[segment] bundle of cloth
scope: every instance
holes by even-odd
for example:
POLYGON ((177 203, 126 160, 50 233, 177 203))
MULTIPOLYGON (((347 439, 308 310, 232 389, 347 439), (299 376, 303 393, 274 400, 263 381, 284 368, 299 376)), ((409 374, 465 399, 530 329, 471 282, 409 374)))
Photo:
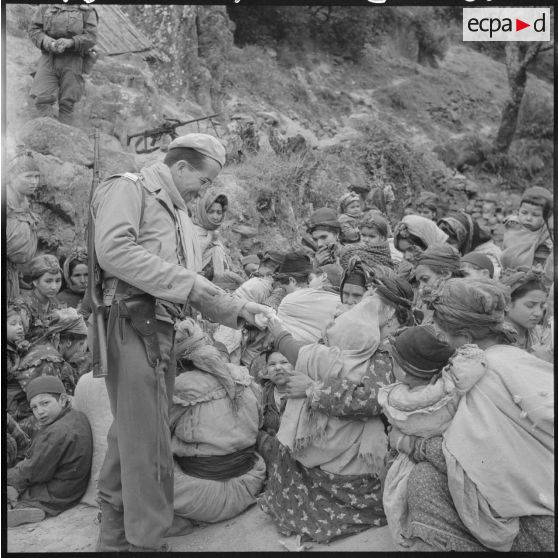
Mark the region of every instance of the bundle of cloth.
POLYGON ((284 298, 278 309, 277 315, 287 330, 298 340, 308 343, 318 342, 322 337, 324 325, 330 322, 334 316, 340 299, 338 294, 324 289, 304 288, 296 291, 284 298))
MULTIPOLYGON (((480 379, 486 373, 486 359, 482 350, 475 345, 464 345, 455 352, 448 344, 438 339, 431 327, 419 326, 404 330, 392 341, 392 355, 398 367, 404 371, 403 379, 379 390, 378 401, 390 423, 404 434, 426 438, 442 434, 448 427, 456 412, 460 400, 480 379)), ((408 526, 407 482, 415 463, 404 453, 399 453, 386 474, 383 498, 384 509, 394 541, 403 546, 408 546, 405 536, 408 526)))
MULTIPOLYGON (((284 445, 291 449, 296 460, 306 467, 317 467, 328 472, 341 475, 374 474, 381 476, 385 474, 384 461, 387 451, 387 439, 381 418, 373 417, 364 421, 359 420, 351 421, 330 416, 309 408, 306 399, 288 399, 277 438, 284 445)), ((370 360, 380 344, 380 335, 378 322, 379 298, 374 295, 365 297, 362 301, 336 319, 327 332, 327 345, 315 343, 303 346, 299 352, 295 368, 296 373, 306 375, 317 382, 333 378, 344 378, 357 382, 367 373, 370 360)))
POLYGON ((255 449, 259 421, 258 398, 254 390, 251 378, 246 368, 229 363, 192 320, 184 320, 177 325, 176 353, 179 360, 179 366, 187 369, 176 378, 170 415, 171 443, 174 459, 174 510, 176 515, 193 520, 213 523, 236 516, 256 501, 255 497, 261 490, 265 477, 265 463, 255 449))

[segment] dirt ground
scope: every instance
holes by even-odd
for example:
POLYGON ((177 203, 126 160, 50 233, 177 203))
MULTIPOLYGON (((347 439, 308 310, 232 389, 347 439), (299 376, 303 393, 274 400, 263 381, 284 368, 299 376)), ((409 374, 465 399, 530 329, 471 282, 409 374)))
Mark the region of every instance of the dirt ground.
MULTIPOLYGON (((171 545, 173 552, 198 551, 231 552, 256 551, 297 551, 298 547, 296 537, 285 538, 279 535, 273 523, 261 510, 258 506, 254 505, 242 514, 232 519, 219 523, 198 527, 189 535, 166 539, 171 545)), ((81 504, 57 517, 46 519, 39 523, 23 525, 6 530, 8 552, 94 552, 99 527, 96 522, 97 509, 81 504)), ((387 526, 379 528, 372 528, 359 534, 327 544, 307 543, 306 551, 365 551, 386 552, 398 550, 393 543, 387 526)))

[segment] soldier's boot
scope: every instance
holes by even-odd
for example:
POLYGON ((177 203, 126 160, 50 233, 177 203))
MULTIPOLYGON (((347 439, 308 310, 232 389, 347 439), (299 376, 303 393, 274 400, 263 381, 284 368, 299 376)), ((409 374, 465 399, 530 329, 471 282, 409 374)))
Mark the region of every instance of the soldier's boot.
POLYGON ((100 505, 101 515, 100 530, 95 552, 128 552, 129 544, 125 537, 124 522, 124 513, 116 509, 105 501, 101 500, 100 505))
POLYGON ((69 125, 72 125, 74 116, 73 111, 74 107, 74 103, 66 102, 59 102, 59 111, 58 120, 62 123, 69 125))

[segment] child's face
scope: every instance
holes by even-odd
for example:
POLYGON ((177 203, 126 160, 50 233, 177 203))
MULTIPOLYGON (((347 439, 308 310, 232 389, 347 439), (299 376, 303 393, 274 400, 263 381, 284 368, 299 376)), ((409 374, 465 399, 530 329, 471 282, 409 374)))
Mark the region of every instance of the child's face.
POLYGON ((16 344, 24 340, 24 328, 23 323, 21 317, 17 314, 10 314, 7 319, 6 329, 7 341, 13 344, 16 344))
POLYGON ((39 394, 33 397, 30 402, 30 407, 35 417, 43 427, 53 423, 59 416, 63 409, 65 400, 65 396, 61 395, 58 401, 52 394, 46 393, 44 394, 39 394))
POLYGON ((286 357, 284 357, 281 353, 275 352, 269 356, 267 363, 267 377, 277 386, 285 386, 289 378, 293 373, 293 368, 286 357))
POLYGON ((427 219, 435 221, 436 219, 436 212, 431 209, 423 205, 422 205, 418 207, 417 208, 417 214, 427 219))
POLYGON ((521 225, 526 228, 533 231, 539 230, 544 225, 543 210, 540 206, 527 203, 522 203, 519 209, 518 218, 521 225))
POLYGON ((362 242, 377 243, 385 241, 385 237, 381 235, 376 227, 361 227, 360 232, 362 242))
POLYGON ((47 272, 37 279, 33 280, 33 284, 36 290, 42 297, 47 298, 52 298, 57 295, 60 289, 61 285, 61 273, 53 273, 47 272))
POLYGON ((359 200, 354 200, 347 205, 345 211, 348 215, 358 214, 361 210, 361 204, 359 200))

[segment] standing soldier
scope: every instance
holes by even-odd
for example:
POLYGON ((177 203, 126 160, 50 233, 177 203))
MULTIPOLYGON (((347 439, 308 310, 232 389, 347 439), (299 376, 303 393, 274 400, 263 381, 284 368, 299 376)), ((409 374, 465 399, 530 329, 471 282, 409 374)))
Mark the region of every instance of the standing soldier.
POLYGON ((98 485, 102 516, 97 551, 164 550, 162 540, 173 523, 173 463, 169 423, 169 405, 172 401, 175 373, 174 322, 183 317, 186 303, 203 313, 205 317, 237 329, 244 320, 254 324, 257 314, 267 313, 266 307, 227 294, 198 273, 201 269, 201 251, 186 205, 215 179, 225 162, 225 149, 217 139, 206 134, 193 133, 180 137, 170 143, 164 160, 142 169, 138 175, 128 174, 110 177, 97 188, 92 201, 92 210, 95 221, 95 251, 103 273, 103 296, 105 305, 110 307, 106 329, 107 333, 108 375, 106 383, 114 420, 108 434, 108 446, 98 485))
POLYGON ((71 125, 74 105, 81 98, 83 90, 84 59, 97 41, 97 14, 94 7, 87 5, 53 4, 43 4, 36 9, 29 30, 29 36, 36 47, 41 49, 42 55, 36 71, 30 93, 41 116, 54 116, 53 105, 58 100, 60 122, 71 125))

